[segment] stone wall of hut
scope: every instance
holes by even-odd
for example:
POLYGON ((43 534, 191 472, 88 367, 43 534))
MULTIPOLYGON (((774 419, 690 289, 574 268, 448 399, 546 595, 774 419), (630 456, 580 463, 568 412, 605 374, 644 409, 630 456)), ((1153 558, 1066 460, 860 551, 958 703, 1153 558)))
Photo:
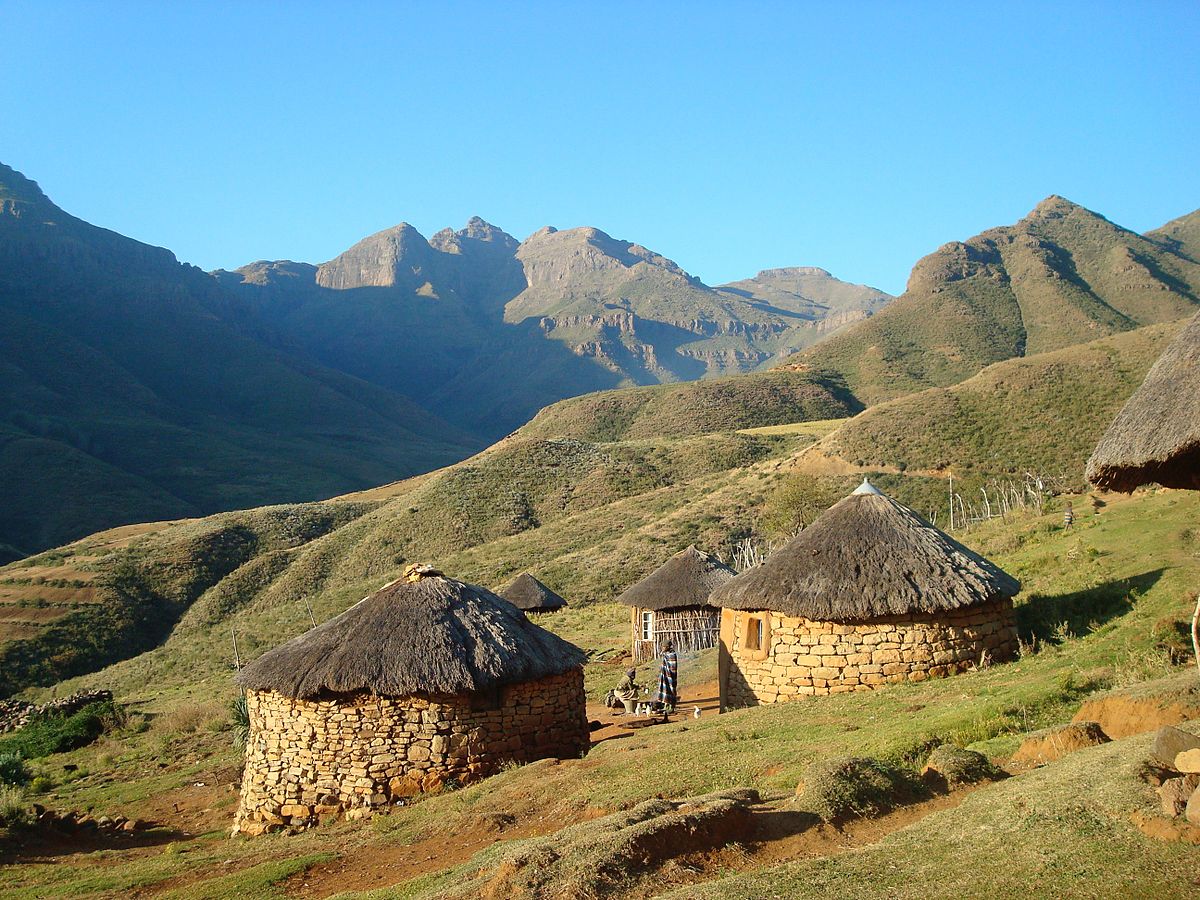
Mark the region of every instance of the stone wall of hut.
POLYGON ((1003 599, 950 612, 883 617, 861 622, 817 621, 765 612, 755 613, 725 609, 722 616, 721 702, 725 709, 791 700, 801 696, 871 690, 890 683, 918 681, 955 674, 987 661, 998 662, 1013 658, 1018 647, 1012 600, 1003 599), (761 636, 763 647, 750 646, 761 636))
POLYGON ((590 746, 582 669, 561 675, 504 687, 489 695, 439 695, 390 698, 367 694, 300 701, 272 692, 247 692, 250 727, 236 828, 245 833, 258 834, 273 827, 302 825, 326 817, 356 817, 421 792, 439 790, 449 782, 464 783, 493 773, 508 761, 526 762, 545 757, 577 758, 590 746))

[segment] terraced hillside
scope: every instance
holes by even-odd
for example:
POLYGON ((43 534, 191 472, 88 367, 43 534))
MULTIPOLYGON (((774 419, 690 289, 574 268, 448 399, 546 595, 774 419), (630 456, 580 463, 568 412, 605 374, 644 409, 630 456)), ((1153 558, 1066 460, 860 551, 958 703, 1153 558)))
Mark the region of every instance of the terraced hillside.
POLYGON ((1145 325, 1176 320, 1194 312, 1200 302, 1200 266, 1192 249, 1196 212, 1143 237, 1059 196, 1050 196, 1016 225, 988 230, 964 242, 951 242, 916 263, 903 296, 876 316, 806 352, 804 358, 818 368, 842 373, 851 392, 863 403, 872 404, 930 387, 953 385, 994 362, 1054 350, 1145 325))

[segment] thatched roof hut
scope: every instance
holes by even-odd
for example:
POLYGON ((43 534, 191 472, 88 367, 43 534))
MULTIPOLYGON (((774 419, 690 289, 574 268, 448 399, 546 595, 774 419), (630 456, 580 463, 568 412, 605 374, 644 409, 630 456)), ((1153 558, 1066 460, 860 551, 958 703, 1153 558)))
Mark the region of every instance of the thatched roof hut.
POLYGON ((834 506, 759 566, 746 572, 712 594, 712 603, 735 610, 771 610, 790 616, 819 620, 856 621, 885 616, 953 610, 1019 593, 1020 583, 996 566, 866 482, 834 506))
POLYGON ((550 612, 566 607, 567 601, 531 574, 525 571, 496 593, 524 612, 550 612))
POLYGON ((719 629, 719 612, 708 600, 716 588, 732 580, 736 573, 713 556, 689 546, 621 594, 616 600, 631 607, 632 654, 635 662, 639 663, 658 657, 670 642, 677 650, 697 651, 716 646, 719 629))
POLYGON ((395 697, 417 694, 455 694, 487 691, 497 686, 558 675, 584 665, 584 651, 532 623, 509 602, 483 588, 437 575, 413 581, 400 580, 389 584, 337 616, 261 656, 243 669, 236 680, 245 688, 279 693, 292 698, 310 698, 326 693, 344 694, 363 692, 395 697))
POLYGON ((546 757, 576 758, 590 746, 583 675, 584 652, 528 620, 514 605, 483 588, 453 580, 425 567, 410 567, 401 580, 390 583, 338 616, 251 662, 237 677, 246 692, 249 732, 236 829, 252 834, 287 825, 307 824, 331 814, 357 816, 405 797, 486 776, 511 761, 526 762, 546 757))
POLYGON ((709 605, 709 598, 713 591, 733 579, 737 573, 711 555, 699 550, 693 545, 671 557, 667 562, 622 593, 616 601, 632 607, 655 611, 671 608, 709 605))
POLYGON ((1129 493, 1141 484, 1154 483, 1173 488, 1200 489, 1200 316, 1193 317, 1150 370, 1143 383, 1127 402, 1100 441, 1087 464, 1086 478, 1098 487, 1129 493))
POLYGON ((1017 647, 1012 598, 1021 587, 1015 579, 866 482, 824 514, 761 565, 742 574, 712 594, 712 602, 721 606, 719 672, 722 708, 786 701, 809 695, 872 690, 889 683, 940 677, 1011 657, 1017 647))

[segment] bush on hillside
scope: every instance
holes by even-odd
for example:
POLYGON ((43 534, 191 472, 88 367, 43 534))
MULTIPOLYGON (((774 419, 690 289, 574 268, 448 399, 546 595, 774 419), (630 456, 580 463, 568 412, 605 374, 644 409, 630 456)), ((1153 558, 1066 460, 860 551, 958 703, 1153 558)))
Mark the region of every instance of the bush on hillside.
POLYGON ((934 773, 944 779, 947 786, 951 787, 998 779, 1004 773, 995 766, 983 754, 958 747, 952 744, 942 744, 933 750, 928 759, 923 774, 934 773))
POLYGON ((48 713, 38 716, 18 732, 0 740, 0 755, 15 754, 24 759, 34 759, 72 750, 92 743, 102 734, 121 725, 124 720, 123 710, 110 700, 91 704, 68 716, 60 714, 48 713))
POLYGON ((0 785, 0 826, 12 829, 21 827, 30 823, 31 819, 30 811, 23 790, 19 787, 8 785, 0 785))
POLYGON ((0 753, 0 783, 12 786, 22 786, 28 784, 31 778, 31 772, 19 753, 0 753))
POLYGON ((920 799, 928 794, 927 788, 910 772, 877 759, 862 757, 842 757, 815 763, 807 772, 800 801, 802 806, 828 822, 880 814, 900 805, 920 799))

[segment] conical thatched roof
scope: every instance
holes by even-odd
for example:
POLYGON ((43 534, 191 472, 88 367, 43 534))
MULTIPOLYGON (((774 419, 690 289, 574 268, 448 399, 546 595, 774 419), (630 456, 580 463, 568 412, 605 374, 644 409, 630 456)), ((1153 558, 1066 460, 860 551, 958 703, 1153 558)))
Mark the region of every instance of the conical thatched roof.
POLYGON ((520 610, 488 590, 437 575, 391 583, 335 617, 263 655, 240 671, 237 682, 249 689, 274 691, 295 698, 309 698, 327 692, 342 694, 367 691, 386 696, 479 692, 501 685, 553 676, 583 665, 586 655, 577 647, 528 621, 520 610))
POLYGON ((828 510, 761 565, 742 574, 712 595, 712 603, 733 609, 774 611, 785 615, 820 620, 854 621, 915 612, 932 613, 959 608, 1018 593, 1021 585, 1011 576, 865 482, 860 488, 828 510))
POLYGON ((567 606, 566 600, 529 573, 521 574, 497 593, 519 609, 529 612, 553 611, 567 606))
POLYGON ((1154 482, 1168 487, 1200 489, 1200 316, 1199 312, 1190 321, 1149 371, 1143 383, 1127 402, 1100 441, 1087 464, 1086 476, 1093 484, 1106 489, 1129 492, 1139 485, 1154 482))
POLYGON ((714 557, 699 550, 693 545, 669 558, 666 563, 629 588, 617 598, 618 602, 635 607, 652 610, 709 605, 709 597, 715 589, 733 579, 736 573, 714 557))

